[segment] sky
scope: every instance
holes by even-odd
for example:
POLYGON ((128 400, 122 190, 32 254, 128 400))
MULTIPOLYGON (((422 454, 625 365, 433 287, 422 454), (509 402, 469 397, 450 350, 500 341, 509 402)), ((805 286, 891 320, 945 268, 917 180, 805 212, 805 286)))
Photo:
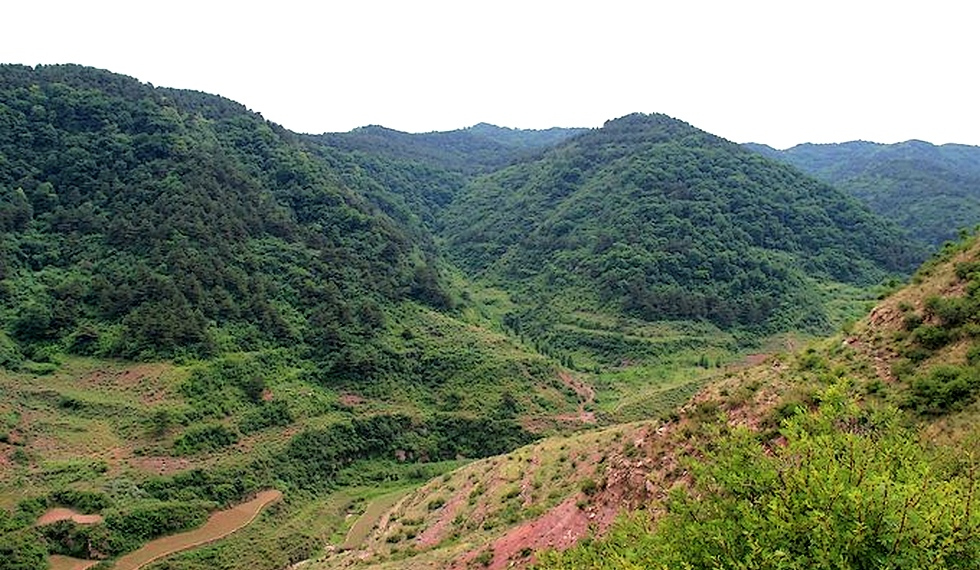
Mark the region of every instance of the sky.
POLYGON ((976 57, 980 52, 980 5, 969 1, 787 0, 557 1, 531 0, 346 0, 253 2, 187 1, 30 0, 4 3, 0 63, 42 64, 75 63, 115 71, 158 86, 192 89, 226 96, 295 132, 340 132, 371 123, 409 132, 449 130, 484 122, 512 128, 599 127, 607 120, 635 112, 664 113, 735 142, 761 142, 781 149, 804 142, 825 143, 861 140, 889 143, 909 140, 980 145, 980 81, 976 57))

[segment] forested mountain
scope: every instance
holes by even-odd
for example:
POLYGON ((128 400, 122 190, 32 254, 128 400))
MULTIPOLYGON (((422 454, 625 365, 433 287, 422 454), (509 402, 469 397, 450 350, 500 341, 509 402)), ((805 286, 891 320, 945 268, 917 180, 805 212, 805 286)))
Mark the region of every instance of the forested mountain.
POLYGON ((907 272, 922 254, 907 245, 899 231, 835 189, 727 141, 662 115, 632 115, 608 122, 602 129, 578 136, 537 157, 494 172, 471 183, 445 213, 447 246, 455 261, 468 270, 537 299, 574 298, 572 303, 648 319, 706 319, 724 327, 785 328, 791 326, 819 326, 824 317, 813 295, 815 280, 870 284, 890 273, 907 272))
POLYGON ((952 144, 937 146, 921 141, 911 140, 890 145, 859 141, 836 144, 804 144, 780 151, 764 145, 750 144, 745 146, 766 155, 786 162, 859 198, 875 212, 909 230, 910 235, 934 247, 956 238, 959 229, 971 229, 980 223, 980 147, 952 144))
POLYGON ((350 335, 371 335, 382 323, 381 304, 411 297, 438 307, 448 304, 447 294, 438 281, 431 244, 424 235, 394 221, 340 179, 292 135, 233 102, 203 93, 155 88, 112 73, 74 66, 0 66, 0 198, 2 303, 5 328, 29 351, 57 341, 80 353, 126 356, 171 356, 183 350, 202 355, 229 348, 301 343, 322 356, 331 353, 350 335))
MULTIPOLYGON (((393 183, 371 174, 349 150, 329 149, 287 131, 232 101, 202 93, 153 87, 128 77, 86 67, 1 65, 0 70, 0 394, 0 568, 46 568, 49 555, 64 554, 99 560, 129 552, 154 537, 202 524, 210 511, 245 499, 258 490, 276 487, 313 504, 342 486, 403 485, 439 474, 463 460, 507 451, 536 438, 578 404, 558 377, 557 363, 462 315, 470 306, 454 307, 457 290, 448 286, 432 236, 393 183), (49 504, 105 513, 105 524, 34 526, 49 504)), ((321 547, 302 508, 284 506, 279 520, 302 521, 302 527, 273 530, 259 540, 274 547, 233 568, 260 563, 281 569, 321 547)), ((380 160, 377 165, 400 176, 403 171, 380 160)))
POLYGON ((472 127, 453 131, 412 134, 376 126, 362 127, 347 133, 327 133, 320 135, 303 135, 320 158, 326 162, 350 184, 359 188, 386 212, 404 221, 406 213, 433 231, 442 225, 442 211, 471 179, 478 175, 507 165, 521 157, 528 156, 585 131, 581 129, 518 130, 481 123, 472 127))

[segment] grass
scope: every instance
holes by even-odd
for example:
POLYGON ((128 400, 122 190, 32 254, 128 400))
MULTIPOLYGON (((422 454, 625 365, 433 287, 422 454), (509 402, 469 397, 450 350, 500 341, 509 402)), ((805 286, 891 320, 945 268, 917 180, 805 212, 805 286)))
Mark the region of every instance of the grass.
MULTIPOLYGON (((350 528, 345 537, 341 548, 350 549, 360 546, 374 529, 382 516, 413 488, 400 488, 394 491, 372 498, 364 511, 350 528)), ((369 490, 373 492, 378 492, 377 488, 369 490)))

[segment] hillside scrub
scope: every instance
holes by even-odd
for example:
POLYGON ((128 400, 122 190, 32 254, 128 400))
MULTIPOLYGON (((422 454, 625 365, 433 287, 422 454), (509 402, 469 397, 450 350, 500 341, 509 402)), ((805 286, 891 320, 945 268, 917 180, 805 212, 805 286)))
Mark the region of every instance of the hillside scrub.
POLYGON ((801 411, 785 421, 779 433, 785 441, 774 445, 742 427, 708 446, 701 457, 687 460, 694 485, 674 490, 666 504, 666 513, 653 524, 642 511, 622 519, 606 538, 586 542, 563 553, 543 554, 538 569, 576 568, 835 568, 973 568, 980 553, 980 513, 975 505, 976 464, 971 455, 922 443, 914 429, 908 429, 896 409, 863 410, 835 387, 820 394, 821 404, 816 411, 801 411))

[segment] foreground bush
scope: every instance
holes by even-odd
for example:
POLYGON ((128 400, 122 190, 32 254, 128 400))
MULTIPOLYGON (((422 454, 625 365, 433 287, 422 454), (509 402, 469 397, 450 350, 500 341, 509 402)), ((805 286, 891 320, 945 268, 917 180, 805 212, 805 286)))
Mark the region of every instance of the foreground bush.
POLYGON ((915 568, 977 568, 980 557, 980 516, 975 505, 976 470, 973 461, 921 444, 914 432, 900 426, 897 412, 863 413, 844 399, 824 404, 818 411, 794 416, 784 424, 785 445, 767 447, 749 430, 738 430, 723 440, 702 461, 690 462, 694 488, 674 492, 668 502, 666 515, 654 525, 642 514, 621 521, 608 537, 564 552, 543 555, 541 568, 655 568, 826 569, 915 568))

